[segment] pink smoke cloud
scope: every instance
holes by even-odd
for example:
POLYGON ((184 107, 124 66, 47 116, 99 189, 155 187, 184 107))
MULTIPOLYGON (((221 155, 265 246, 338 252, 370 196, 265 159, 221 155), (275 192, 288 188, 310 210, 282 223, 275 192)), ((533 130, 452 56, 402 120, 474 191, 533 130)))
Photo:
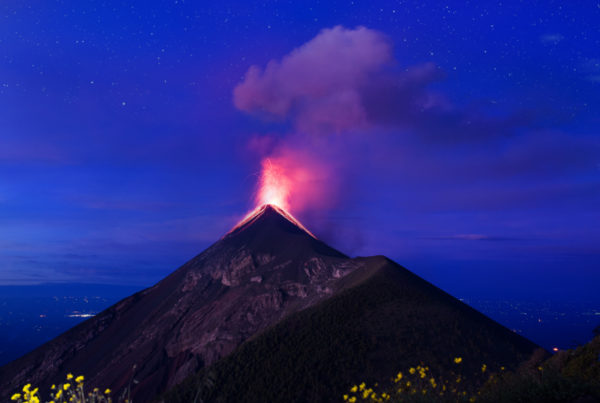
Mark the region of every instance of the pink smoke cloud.
POLYGON ((298 129, 304 131, 331 130, 338 131, 366 125, 367 116, 362 104, 360 89, 368 83, 371 74, 381 71, 384 67, 393 63, 392 48, 387 38, 379 32, 362 27, 351 30, 339 26, 329 29, 324 29, 314 38, 285 56, 281 61, 271 60, 264 70, 257 66, 250 66, 243 82, 234 89, 234 103, 237 108, 248 113, 283 118, 293 117, 298 129))
MULTIPOLYGON (((363 27, 352 29, 338 26, 320 31, 314 38, 277 60, 270 60, 265 67, 251 66, 242 81, 233 90, 234 105, 243 112, 262 118, 291 123, 291 132, 270 136, 252 136, 247 147, 262 159, 263 175, 265 166, 276 167, 273 171, 282 176, 286 187, 290 186, 289 205, 292 212, 322 211, 336 207, 337 203, 348 205, 354 196, 348 188, 353 186, 357 167, 364 169, 380 167, 379 176, 390 175, 397 179, 399 159, 412 159, 400 148, 416 139, 417 149, 422 142, 435 141, 446 146, 448 142, 473 142, 506 135, 527 124, 529 117, 522 113, 507 118, 489 117, 477 110, 454 105, 444 94, 431 90, 431 84, 445 78, 444 72, 432 62, 404 67, 395 57, 390 39, 380 32, 363 27)), ((422 165, 421 161, 416 161, 409 169, 422 165)), ((429 146, 424 158, 430 154, 429 146)))
MULTIPOLYGON (((268 170, 276 171, 277 180, 283 182, 284 186, 278 190, 284 192, 282 202, 279 206, 294 212, 300 212, 310 210, 320 210, 333 208, 337 202, 337 195, 342 178, 339 174, 341 166, 328 156, 316 151, 314 145, 309 145, 296 138, 289 138, 284 141, 278 141, 268 135, 260 139, 256 137, 249 143, 249 149, 256 152, 261 158, 262 172, 260 177, 264 177, 268 170), (256 148, 257 144, 268 144, 267 148, 256 148)), ((263 202, 261 193, 263 189, 259 183, 256 197, 258 204, 263 202)))
POLYGON ((261 117, 292 121, 296 132, 311 134, 327 134, 369 129, 375 127, 408 129, 424 138, 441 139, 445 141, 466 141, 504 135, 529 124, 533 117, 521 111, 517 115, 504 118, 487 117, 479 111, 455 106, 443 94, 430 90, 429 85, 445 77, 442 70, 432 62, 404 67, 394 58, 392 42, 380 32, 363 27, 352 29, 337 26, 330 29, 324 29, 317 36, 278 60, 270 60, 264 69, 255 65, 250 67, 241 83, 236 86, 233 93, 234 104, 239 110, 261 117))

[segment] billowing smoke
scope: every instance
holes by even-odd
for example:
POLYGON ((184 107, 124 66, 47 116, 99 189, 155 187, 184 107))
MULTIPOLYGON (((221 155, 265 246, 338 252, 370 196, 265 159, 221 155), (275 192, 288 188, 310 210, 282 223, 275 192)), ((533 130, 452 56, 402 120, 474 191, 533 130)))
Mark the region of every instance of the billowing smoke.
POLYGON ((290 186, 285 201, 293 211, 330 206, 336 198, 337 188, 346 182, 347 168, 357 162, 344 151, 356 138, 364 142, 385 132, 400 136, 409 133, 426 142, 453 142, 504 135, 527 120, 528 116, 514 116, 506 118, 483 118, 483 114, 457 107, 441 94, 431 90, 429 85, 445 77, 441 70, 431 62, 407 67, 395 59, 391 40, 380 32, 363 27, 352 29, 338 26, 322 30, 316 37, 277 60, 270 60, 265 67, 251 66, 240 84, 235 87, 233 94, 234 105, 240 110, 265 120, 289 122, 293 129, 291 134, 279 136, 266 153, 263 148, 263 166, 286 176, 285 183, 290 186))
POLYGON ((394 60, 391 42, 382 33, 362 27, 351 30, 338 26, 320 32, 315 38, 288 54, 280 61, 271 60, 264 70, 257 66, 250 66, 243 82, 234 89, 234 103, 240 110, 265 118, 291 120, 298 132, 309 134, 330 134, 356 129, 363 129, 378 125, 413 125, 417 114, 434 109, 444 110, 449 104, 440 96, 425 91, 425 87, 444 76, 440 70, 430 63, 404 69, 394 60))
POLYGON ((292 142, 288 143, 284 142, 269 153, 262 156, 261 173, 257 195, 257 204, 271 203, 294 212, 304 211, 308 209, 328 209, 334 206, 337 200, 337 193, 340 186, 340 173, 344 171, 334 162, 307 147, 293 146, 292 142))
POLYGON ((280 61, 271 60, 264 70, 257 66, 251 66, 246 74, 244 81, 234 89, 234 104, 241 110, 259 116, 293 120, 297 130, 310 133, 319 132, 325 133, 336 132, 363 126, 367 124, 366 110, 363 106, 362 91, 370 81, 370 76, 378 74, 393 62, 391 45, 383 35, 375 31, 362 27, 352 30, 337 27, 321 31, 316 37, 287 55, 280 61))

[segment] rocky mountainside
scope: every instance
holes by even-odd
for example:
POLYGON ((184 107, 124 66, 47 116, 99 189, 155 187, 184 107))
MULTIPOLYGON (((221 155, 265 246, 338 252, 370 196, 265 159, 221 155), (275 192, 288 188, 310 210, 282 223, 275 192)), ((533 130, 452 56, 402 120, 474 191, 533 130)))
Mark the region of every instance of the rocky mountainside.
POLYGON ((308 308, 290 315, 244 343, 230 355, 203 369, 160 397, 160 402, 175 403, 197 401, 207 403, 271 403, 301 402, 326 403, 339 401, 352 385, 365 382, 369 385, 379 384, 378 390, 383 391, 392 385, 391 378, 401 370, 408 376, 408 369, 420 365, 431 368, 430 374, 441 383, 445 379, 454 383, 458 375, 462 375, 460 390, 474 391, 486 380, 490 371, 498 371, 503 367, 514 370, 520 362, 528 359, 537 346, 468 306, 383 256, 356 258, 359 268, 336 281, 334 295, 308 308), (490 369, 485 375, 481 370, 483 363, 490 369), (463 358, 459 366, 454 361, 455 357, 463 358))
POLYGON ((213 245, 154 286, 127 298, 19 359, 0 368, 0 401, 20 386, 30 382, 43 388, 63 380, 68 372, 86 375, 86 383, 118 390, 124 388, 133 377, 139 382, 132 387, 135 401, 144 401, 178 383, 194 372, 230 353, 246 339, 289 314, 312 305, 335 293, 335 281, 355 269, 358 264, 315 238, 287 213, 272 205, 265 205, 213 245))

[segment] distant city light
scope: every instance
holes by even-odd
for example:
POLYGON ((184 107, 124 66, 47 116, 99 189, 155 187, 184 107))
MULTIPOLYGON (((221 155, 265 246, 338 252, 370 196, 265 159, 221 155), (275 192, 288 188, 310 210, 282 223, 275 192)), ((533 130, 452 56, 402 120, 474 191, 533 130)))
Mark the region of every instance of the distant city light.
POLYGON ((75 314, 71 314, 67 315, 67 317, 76 318, 74 317, 83 318, 87 318, 95 316, 95 314, 83 313, 73 313, 75 314))

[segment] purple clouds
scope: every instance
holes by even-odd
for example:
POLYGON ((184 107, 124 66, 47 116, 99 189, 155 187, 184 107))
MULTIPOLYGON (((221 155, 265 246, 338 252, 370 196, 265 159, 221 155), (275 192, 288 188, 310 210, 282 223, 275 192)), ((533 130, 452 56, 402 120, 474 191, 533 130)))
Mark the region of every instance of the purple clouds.
POLYGON ((484 117, 479 113, 457 107, 443 95, 429 89, 431 84, 444 78, 443 70, 430 62, 404 68, 394 57, 391 41, 380 32, 363 27, 352 29, 337 26, 330 29, 324 29, 314 38, 289 53, 280 60, 271 60, 264 69, 254 65, 249 68, 243 81, 234 88, 234 106, 243 111, 266 119, 291 120, 297 132, 308 134, 329 134, 352 130, 362 130, 377 127, 411 130, 427 138, 457 141, 509 133, 515 128, 528 124, 532 117, 527 113, 521 113, 505 118, 484 117))
POLYGON ((291 118, 295 123, 297 129, 308 132, 323 131, 338 131, 364 126, 367 122, 366 112, 362 103, 362 89, 368 84, 371 75, 380 73, 384 67, 391 65, 393 61, 391 44, 382 33, 362 27, 351 30, 338 26, 331 29, 324 29, 316 37, 288 54, 280 61, 271 60, 264 70, 257 66, 250 67, 243 82, 234 89, 234 102, 236 107, 245 112, 279 118, 291 118))

